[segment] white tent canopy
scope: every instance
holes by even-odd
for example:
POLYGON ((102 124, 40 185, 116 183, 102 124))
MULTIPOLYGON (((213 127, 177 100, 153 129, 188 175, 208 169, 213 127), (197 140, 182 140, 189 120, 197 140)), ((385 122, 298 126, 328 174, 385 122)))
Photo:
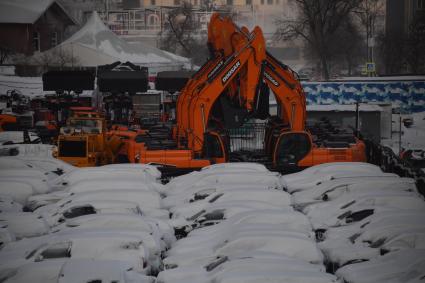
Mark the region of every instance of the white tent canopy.
POLYGON ((76 64, 80 66, 91 67, 113 63, 117 61, 125 62, 129 61, 134 64, 148 67, 150 73, 154 73, 165 70, 179 70, 185 65, 189 64, 189 59, 179 56, 170 53, 142 43, 129 43, 119 37, 106 27, 96 12, 93 12, 93 14, 82 28, 68 39, 57 46, 45 52, 64 52, 72 54, 76 59, 76 64))

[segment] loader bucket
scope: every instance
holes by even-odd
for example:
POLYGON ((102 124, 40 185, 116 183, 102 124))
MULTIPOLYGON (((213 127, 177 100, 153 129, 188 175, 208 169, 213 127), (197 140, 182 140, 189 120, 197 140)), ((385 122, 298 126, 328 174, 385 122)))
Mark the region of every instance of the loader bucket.
POLYGON ((98 76, 97 83, 101 92, 121 93, 126 92, 132 93, 141 92, 146 92, 148 89, 148 72, 147 68, 142 68, 139 70, 127 71, 123 71, 105 70, 99 71, 98 76))
POLYGON ((192 76, 195 72, 189 71, 164 71, 162 72, 158 72, 155 82, 155 86, 157 90, 162 90, 170 92, 168 93, 173 93, 181 90, 192 76))
POLYGON ((43 74, 42 78, 43 82, 43 91, 54 91, 58 92, 67 91, 73 91, 80 94, 84 90, 94 90, 94 74, 89 71, 50 71, 43 74))

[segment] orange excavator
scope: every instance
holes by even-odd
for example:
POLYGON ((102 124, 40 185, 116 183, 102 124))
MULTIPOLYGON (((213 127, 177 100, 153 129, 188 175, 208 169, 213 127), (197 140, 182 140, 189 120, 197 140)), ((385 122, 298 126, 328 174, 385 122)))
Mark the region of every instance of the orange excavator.
MULTIPOLYGON (((296 73, 273 57, 270 53, 266 52, 266 57, 264 63, 263 76, 264 82, 274 93, 280 111, 276 117, 270 117, 268 125, 266 129, 264 145, 266 154, 272 157, 273 167, 286 167, 293 164, 299 167, 307 167, 327 162, 350 161, 366 161, 364 143, 353 135, 327 135, 328 140, 320 141, 321 145, 313 143, 313 137, 306 129, 306 101, 304 92, 296 73)), ((209 28, 209 46, 213 53, 227 56, 231 55, 238 41, 245 36, 245 41, 249 40, 249 34, 246 28, 238 28, 229 17, 223 18, 216 14, 211 17, 209 28)), ((230 89, 233 93, 232 96, 236 96, 238 87, 237 82, 233 80, 233 84, 230 89)))
POLYGON ((269 118, 265 133, 264 154, 268 156, 272 167, 279 169, 293 166, 298 167, 305 167, 326 162, 341 161, 365 161, 365 153, 364 144, 353 136, 348 143, 333 143, 338 147, 331 148, 313 143, 312 135, 305 129, 306 115, 306 105, 305 96, 296 74, 288 67, 282 64, 266 51, 265 41, 261 29, 256 26, 251 33, 246 27, 239 28, 228 18, 214 14, 211 18, 208 29, 208 44, 210 51, 210 60, 190 79, 182 90, 177 101, 176 122, 172 129, 172 138, 168 140, 166 134, 158 135, 150 131, 135 138, 134 143, 129 145, 129 156, 133 156, 138 163, 158 163, 180 169, 198 168, 214 163, 229 162, 229 135, 226 127, 230 124, 240 125, 249 118, 265 117, 262 105, 268 97, 263 94, 270 88, 275 95, 280 109, 278 116, 269 118), (224 111, 223 104, 230 110, 224 111))
POLYGON ((12 129, 16 129, 18 125, 18 120, 16 116, 9 114, 0 114, 0 132, 12 129))

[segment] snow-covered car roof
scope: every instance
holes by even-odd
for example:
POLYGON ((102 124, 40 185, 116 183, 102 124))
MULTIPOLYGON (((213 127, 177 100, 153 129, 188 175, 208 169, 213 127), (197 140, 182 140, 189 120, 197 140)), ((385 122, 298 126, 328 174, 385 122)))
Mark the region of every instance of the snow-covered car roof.
POLYGON ((14 275, 8 278, 5 282, 9 283, 28 282, 61 283, 65 283, 69 282, 76 283, 83 283, 92 282, 95 280, 101 280, 101 282, 117 282, 128 283, 132 282, 149 283, 153 283, 155 278, 146 276, 137 272, 131 271, 132 266, 128 262, 113 260, 70 259, 66 261, 48 261, 25 264, 16 270, 14 275))
POLYGON ((253 231, 252 228, 244 233, 235 233, 233 236, 216 238, 216 242, 211 238, 207 242, 204 237, 197 241, 189 236, 183 243, 183 240, 177 241, 173 248, 168 253, 168 257, 164 259, 164 264, 182 266, 187 266, 194 265, 203 266, 211 260, 220 256, 224 256, 231 255, 235 256, 239 253, 254 252, 271 252, 303 260, 316 264, 322 264, 323 260, 323 256, 321 252, 317 247, 315 241, 301 233, 280 231, 275 230, 274 233, 270 233, 259 231, 253 231))
POLYGON ((6 195, 0 194, 0 208, 1 212, 21 212, 23 207, 20 203, 15 202, 13 197, 9 195, 6 195))
POLYGON ((374 282, 378 283, 391 282, 420 282, 425 275, 425 250, 421 249, 407 249, 389 253, 375 259, 369 261, 348 265, 341 268, 336 272, 336 275, 342 278, 347 282, 352 283, 359 283, 374 282))
POLYGON ((62 207, 59 207, 57 211, 53 212, 45 212, 40 214, 50 226, 54 226, 59 224, 63 222, 68 219, 72 219, 86 215, 90 215, 107 213, 128 214, 134 214, 139 215, 142 213, 137 203, 132 202, 128 201, 110 200, 106 201, 98 200, 90 201, 73 202, 69 204, 62 207))
POLYGON ((45 234, 49 232, 49 228, 46 222, 38 215, 31 213, 27 212, 23 212, 7 213, 2 212, 0 215, 0 225, 7 227, 7 229, 15 235, 17 239, 29 237, 39 236, 45 234))
MULTIPOLYGON (((15 144, 24 143, 24 135, 25 135, 23 131, 4 131, 0 132, 0 143, 1 145, 6 144, 15 144)), ((36 133, 32 132, 28 132, 28 135, 31 143, 41 143, 41 139, 40 138, 36 133)))
POLYGON ((193 211, 198 211, 205 209, 213 204, 219 204, 224 202, 239 201, 256 201, 267 202, 272 206, 285 207, 289 207, 291 204, 290 196, 286 192, 274 190, 252 189, 236 189, 228 191, 224 190, 211 194, 203 199, 196 200, 196 195, 192 198, 190 202, 181 204, 174 207, 170 208, 170 212, 174 214, 174 217, 182 217, 187 218, 193 215, 193 211))
POLYGON ((74 183, 66 189, 71 193, 80 193, 92 191, 105 190, 120 190, 125 189, 136 190, 155 191, 163 185, 156 183, 144 182, 140 182, 140 180, 134 180, 119 179, 105 180, 101 178, 95 179, 97 178, 93 178, 88 180, 82 180, 74 183))
POLYGON ((147 251, 142 244, 143 238, 135 235, 130 235, 106 233, 95 233, 91 234, 81 233, 82 234, 60 235, 47 235, 9 243, 0 251, 0 272, 4 272, 18 267, 30 262, 37 262, 55 260, 82 259, 111 259, 129 262, 136 271, 145 272, 145 261, 148 257, 147 251))
POLYGON ((258 172, 270 172, 264 165, 259 163, 245 162, 237 162, 233 163, 220 163, 211 165, 204 167, 203 167, 201 171, 206 171, 218 173, 229 171, 249 172, 253 171, 258 172))
MULTIPOLYGON (((8 196, 14 201, 21 204, 21 205, 25 205, 27 201, 28 198, 33 195, 34 191, 33 192, 33 188, 30 184, 12 180, 2 180, 0 177, 0 195, 3 195, 8 196)), ((5 210, 1 210, 2 212, 5 210)))
POLYGON ((310 175, 321 175, 329 173, 348 172, 383 172, 378 166, 368 163, 360 162, 333 162, 329 163, 324 163, 307 168, 299 172, 288 174, 281 177, 285 182, 289 182, 289 183, 304 179, 310 175))
POLYGON ((358 195, 346 195, 332 201, 314 204, 306 207, 304 211, 311 220, 315 228, 321 228, 359 221, 375 213, 398 210, 425 210, 425 202, 416 195, 402 192, 385 192, 387 193, 382 193, 358 195))
MULTIPOLYGON (((213 184, 197 186, 191 186, 177 190, 166 190, 162 193, 167 196, 164 199, 164 203, 165 207, 171 207, 190 202, 200 199, 205 198, 211 195, 223 192, 237 191, 244 190, 259 190, 263 191, 270 190, 275 190, 274 188, 270 188, 267 184, 254 184, 256 183, 246 184, 241 183, 239 184, 213 184)), ((164 187, 167 188, 167 186, 164 187)))
POLYGON ((344 193, 348 193, 359 190, 366 190, 371 191, 377 189, 389 189, 387 190, 395 189, 401 191, 417 191, 415 180, 411 178, 369 178, 348 178, 325 181, 319 185, 314 187, 313 189, 297 192, 292 195, 293 201, 297 205, 326 199, 333 199, 344 193))
POLYGON ((391 173, 373 172, 340 172, 336 173, 331 174, 327 173, 323 175, 317 174, 319 175, 314 175, 306 176, 306 178, 298 180, 299 181, 288 183, 290 182, 285 182, 285 188, 288 192, 292 193, 297 192, 304 190, 313 189, 317 186, 321 185, 323 182, 335 180, 341 180, 350 181, 354 179, 352 178, 359 179, 364 179, 366 178, 371 180, 377 178, 381 179, 386 178, 401 178, 396 174, 391 173))
POLYGON ((255 282, 264 282, 273 278, 277 280, 277 276, 281 278, 278 282, 335 282, 336 277, 323 272, 323 266, 315 264, 311 264, 295 258, 282 256, 278 257, 274 255, 267 258, 260 256, 258 258, 256 252, 249 256, 237 257, 227 256, 229 257, 221 257, 214 259, 203 267, 195 266, 184 266, 165 270, 159 274, 157 282, 169 283, 198 282, 203 283, 222 282, 230 279, 245 282, 251 278, 259 281, 255 282), (322 281, 324 277, 328 277, 326 281, 322 281), (319 280, 314 281, 314 275, 319 280), (252 273, 258 274, 252 277, 252 273))
POLYGON ((64 175, 59 179, 57 181, 56 185, 65 187, 72 185, 76 183, 84 180, 97 179, 104 179, 106 183, 109 180, 116 180, 120 179, 125 180, 140 181, 141 183, 146 182, 150 182, 155 181, 151 174, 146 171, 138 169, 134 169, 124 168, 119 169, 114 167, 89 167, 87 168, 81 168, 64 175))
MULTIPOLYGON (((50 190, 50 186, 49 186, 46 178, 41 178, 38 176, 26 176, 24 172, 22 172, 22 174, 11 172, 11 176, 4 173, 4 175, 0 177, 1 181, 10 181, 15 182, 24 183, 32 187, 33 193, 40 194, 44 194, 49 192, 50 190)), ((9 171, 13 171, 15 170, 7 170, 9 171)), ((20 171, 21 170, 17 170, 15 171, 20 171)))
POLYGON ((61 200, 54 204, 39 208, 40 211, 48 210, 52 209, 56 210, 57 207, 64 206, 74 202, 101 200, 107 201, 110 200, 115 200, 128 201, 133 202, 138 204, 142 211, 146 208, 161 208, 161 198, 159 194, 155 192, 138 190, 132 190, 126 189, 117 191, 109 190, 101 190, 97 191, 80 193, 72 195, 61 200))
POLYGON ((226 173, 222 172, 224 173, 201 174, 193 178, 182 178, 180 179, 176 178, 166 186, 169 192, 174 194, 186 190, 190 187, 198 187, 212 185, 232 185, 255 184, 259 186, 267 186, 270 188, 282 189, 283 187, 280 180, 280 174, 272 172, 267 173, 261 172, 252 172, 248 173, 244 172, 232 172, 226 173))

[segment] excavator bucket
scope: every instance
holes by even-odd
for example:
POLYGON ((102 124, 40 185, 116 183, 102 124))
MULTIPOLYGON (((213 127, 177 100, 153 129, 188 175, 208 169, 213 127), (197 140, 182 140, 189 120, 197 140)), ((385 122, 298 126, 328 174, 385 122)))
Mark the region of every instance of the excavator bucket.
POLYGON ((131 93, 142 92, 146 92, 148 89, 148 69, 144 67, 137 66, 128 62, 122 64, 119 62, 110 65, 98 66, 98 74, 97 83, 100 91, 103 92, 120 93, 127 92, 131 93))
POLYGON ((54 91, 58 92, 69 91, 73 91, 80 94, 84 90, 94 90, 94 79, 95 77, 93 73, 89 71, 50 71, 43 74, 42 78, 43 82, 43 91, 54 91))
POLYGON ((190 71, 165 71, 161 72, 158 72, 157 75, 155 82, 155 86, 157 90, 169 91, 167 92, 172 93, 173 93, 181 90, 186 84, 189 80, 194 74, 196 72, 190 71))

